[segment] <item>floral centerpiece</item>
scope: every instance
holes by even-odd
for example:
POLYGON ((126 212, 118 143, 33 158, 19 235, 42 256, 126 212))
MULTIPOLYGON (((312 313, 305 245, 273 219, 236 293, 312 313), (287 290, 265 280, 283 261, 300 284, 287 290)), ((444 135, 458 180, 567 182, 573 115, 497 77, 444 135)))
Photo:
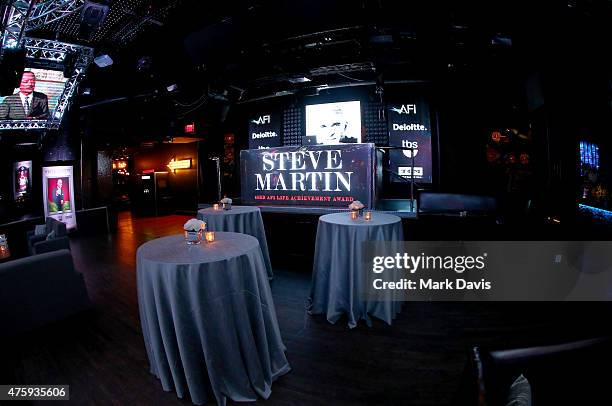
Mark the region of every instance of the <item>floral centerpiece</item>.
POLYGON ((348 206, 350 211, 355 214, 351 215, 353 216, 357 216, 362 214, 364 207, 364 206, 360 201, 356 200, 355 200, 348 206))
POLYGON ((227 197, 225 197, 219 202, 222 204, 222 208, 225 210, 230 210, 231 208, 232 203, 232 199, 227 197))
POLYGON ((202 234, 206 226, 206 222, 193 218, 189 220, 184 224, 185 238, 188 244, 192 245, 193 244, 200 244, 202 238, 202 234))

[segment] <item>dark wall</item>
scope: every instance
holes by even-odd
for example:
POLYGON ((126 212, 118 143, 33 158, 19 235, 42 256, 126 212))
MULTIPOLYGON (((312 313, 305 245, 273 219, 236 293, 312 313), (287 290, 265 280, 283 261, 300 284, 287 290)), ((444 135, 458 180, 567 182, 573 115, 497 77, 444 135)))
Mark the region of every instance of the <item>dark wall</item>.
POLYGON ((197 206, 199 197, 197 167, 198 169, 198 143, 194 142, 192 143, 176 144, 159 144, 149 149, 142 149, 134 154, 134 169, 137 176, 145 171, 151 169, 162 172, 168 171, 168 188, 173 200, 173 205, 175 209, 190 210, 194 210, 197 206), (173 158, 179 160, 191 158, 192 162, 192 169, 178 169, 175 173, 166 166, 173 158))
POLYGON ((0 144, 0 223, 17 220, 23 216, 37 216, 42 215, 42 190, 41 173, 42 159, 40 151, 36 145, 18 146, 14 145, 14 141, 12 135, 3 137, 5 138, 0 144), (32 181, 31 189, 32 191, 31 198, 23 203, 15 204, 13 189, 14 163, 18 161, 26 161, 31 159, 32 163, 31 173, 32 181))
MULTIPOLYGON (((456 72, 436 80, 402 84, 395 83, 385 85, 382 105, 375 91, 375 86, 358 86, 349 88, 326 90, 315 96, 293 96, 246 103, 239 106, 237 114, 231 117, 236 139, 236 150, 248 148, 248 120, 263 112, 278 110, 281 114, 281 134, 284 145, 300 145, 301 137, 305 132, 305 105, 341 101, 360 100, 362 104, 362 131, 364 142, 372 142, 379 146, 388 146, 388 134, 386 117, 378 117, 378 109, 384 109, 385 101, 394 101, 417 95, 424 98, 429 103, 432 132, 432 165, 434 169, 433 184, 423 184, 421 188, 450 192, 485 194, 495 194, 498 189, 505 190, 504 181, 493 183, 486 181, 486 147, 488 130, 493 128, 518 127, 527 127, 528 119, 522 96, 524 92, 524 83, 519 76, 509 71, 488 73, 480 71, 476 73, 456 72), (289 122, 296 114, 300 118, 297 123, 289 122)), ((408 197, 409 184, 389 182, 385 177, 384 194, 388 198, 408 197)))

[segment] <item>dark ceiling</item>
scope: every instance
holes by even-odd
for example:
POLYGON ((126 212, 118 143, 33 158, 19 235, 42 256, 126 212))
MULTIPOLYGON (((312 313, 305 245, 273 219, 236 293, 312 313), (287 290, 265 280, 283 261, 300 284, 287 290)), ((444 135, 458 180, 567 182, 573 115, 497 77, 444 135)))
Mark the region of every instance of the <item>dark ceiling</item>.
MULTIPOLYGON (((183 0, 119 0, 111 2, 110 12, 104 24, 86 43, 93 45, 99 53, 109 53, 117 63, 113 70, 128 74, 137 70, 137 61, 145 55, 151 59, 150 70, 160 82, 185 81, 189 84, 203 80, 208 84, 225 88, 231 85, 249 92, 260 88, 253 95, 293 88, 288 79, 296 77, 318 75, 320 83, 330 84, 355 80, 374 80, 381 72, 391 79, 411 77, 428 78, 446 70, 500 61, 506 64, 524 57, 532 57, 528 52, 547 42, 544 47, 562 46, 564 33, 576 30, 576 25, 584 24, 593 33, 592 42, 610 35, 611 2, 603 1, 574 2, 560 1, 539 5, 526 1, 476 3, 461 1, 451 3, 375 0, 312 0, 299 2, 294 0, 273 0, 214 2, 183 0), (356 63, 367 68, 342 70, 326 78, 321 68, 356 63)), ((55 35, 67 41, 78 41, 79 16, 75 15, 48 26, 39 34, 47 36, 55 35)), ((114 91, 113 84, 125 89, 125 84, 115 80, 103 88, 114 91)))
MULTIPOLYGON (((92 88, 91 95, 79 98, 80 106, 97 105, 116 98, 147 103, 158 101, 157 115, 182 118, 209 101, 223 102, 241 102, 277 94, 294 93, 317 87, 411 79, 434 80, 454 73, 512 75, 519 76, 537 66, 557 62, 566 51, 569 62, 577 52, 601 54, 600 68, 610 68, 606 50, 610 50, 612 2, 602 0, 537 2, 524 0, 480 2, 458 1, 453 2, 370 0, 264 0, 213 2, 198 0, 116 0, 110 2, 110 11, 103 25, 86 40, 79 36, 80 14, 74 14, 30 35, 88 44, 96 49, 97 54, 108 53, 116 63, 106 69, 93 66, 81 88, 92 88), (167 97, 165 87, 177 83, 178 91, 167 97), (305 83, 294 83, 299 77, 307 77, 312 81, 305 83), (146 64, 138 65, 144 56, 146 64)), ((117 110, 116 114, 127 114, 146 122, 146 114, 117 110)))

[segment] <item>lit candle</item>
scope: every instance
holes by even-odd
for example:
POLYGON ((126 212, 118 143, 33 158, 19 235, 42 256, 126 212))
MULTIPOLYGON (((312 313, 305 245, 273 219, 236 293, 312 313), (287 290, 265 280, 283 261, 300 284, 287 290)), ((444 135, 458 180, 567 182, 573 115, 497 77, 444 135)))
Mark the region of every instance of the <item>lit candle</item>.
POLYGON ((364 213, 364 217, 366 221, 370 221, 372 218, 372 211, 367 211, 364 213))
POLYGON ((206 232, 205 233, 205 238, 208 243, 210 243, 214 241, 215 239, 215 233, 212 231, 208 231, 206 232))
POLYGON ((354 220, 358 219, 359 212, 355 210, 352 210, 350 213, 350 217, 353 221, 354 220))
POLYGON ((219 204, 215 203, 214 205, 213 203, 213 210, 219 210, 219 204))

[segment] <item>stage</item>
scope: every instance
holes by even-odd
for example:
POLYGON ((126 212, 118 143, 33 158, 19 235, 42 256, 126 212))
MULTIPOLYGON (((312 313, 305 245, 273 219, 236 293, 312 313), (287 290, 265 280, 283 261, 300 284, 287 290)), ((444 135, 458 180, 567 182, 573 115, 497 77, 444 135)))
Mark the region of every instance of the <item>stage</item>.
MULTIPOLYGON (((338 212, 349 211, 348 207, 346 208, 311 206, 283 206, 261 205, 255 205, 243 204, 246 205, 259 207, 262 213, 294 214, 299 215, 314 215, 318 216, 338 212)), ((384 199, 379 201, 375 208, 371 210, 375 212, 392 214, 404 219, 415 219, 418 217, 416 200, 414 201, 413 210, 411 210, 409 199, 384 199)), ((198 209, 212 207, 212 204, 202 204, 198 204, 198 209)), ((240 202, 236 204, 242 205, 240 202)))

